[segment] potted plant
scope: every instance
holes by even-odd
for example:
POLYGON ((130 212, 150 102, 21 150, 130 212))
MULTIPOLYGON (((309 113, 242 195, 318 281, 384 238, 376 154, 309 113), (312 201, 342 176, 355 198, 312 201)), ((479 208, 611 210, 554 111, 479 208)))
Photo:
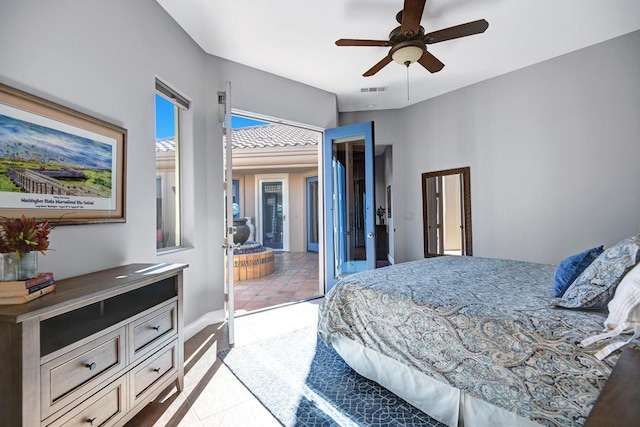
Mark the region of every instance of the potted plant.
POLYGON ((5 218, 0 225, 0 252, 2 256, 2 276, 0 280, 25 280, 37 276, 37 252, 44 253, 49 247, 49 241, 48 236, 53 228, 47 220, 40 221, 35 218, 27 218, 23 215, 19 218, 5 218))
POLYGON ((384 215, 385 217, 386 210, 384 207, 380 206, 377 210, 376 213, 379 218, 379 221, 381 225, 383 225, 385 224, 384 219, 384 215))

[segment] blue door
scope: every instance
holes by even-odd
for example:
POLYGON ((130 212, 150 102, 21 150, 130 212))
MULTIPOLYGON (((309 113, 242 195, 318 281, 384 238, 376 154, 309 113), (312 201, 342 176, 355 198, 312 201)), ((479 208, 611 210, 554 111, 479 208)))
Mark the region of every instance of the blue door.
POLYGON ((319 194, 318 189, 318 176, 306 178, 306 202, 307 210, 306 208, 307 226, 307 251, 315 252, 319 251, 318 244, 319 246, 319 229, 318 224, 319 220, 318 203, 318 198, 319 194))
POLYGON ((358 272, 375 268, 374 155, 374 130, 373 121, 325 130, 324 139, 325 214, 326 222, 325 232, 326 274, 327 293, 340 278, 358 272))

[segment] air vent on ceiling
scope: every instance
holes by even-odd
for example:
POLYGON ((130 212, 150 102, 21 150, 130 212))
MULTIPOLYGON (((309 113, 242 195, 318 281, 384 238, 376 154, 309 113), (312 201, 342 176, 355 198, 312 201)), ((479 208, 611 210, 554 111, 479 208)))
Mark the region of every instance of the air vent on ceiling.
POLYGON ((388 88, 387 86, 383 87, 376 87, 362 88, 360 89, 361 93, 374 92, 386 92, 388 88))

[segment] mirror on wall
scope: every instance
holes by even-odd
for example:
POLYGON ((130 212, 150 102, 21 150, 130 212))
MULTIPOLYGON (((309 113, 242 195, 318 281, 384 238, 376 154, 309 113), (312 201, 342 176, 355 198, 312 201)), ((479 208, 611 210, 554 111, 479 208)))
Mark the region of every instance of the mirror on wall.
POLYGON ((472 255, 470 172, 469 166, 460 168, 422 173, 424 256, 429 257, 444 255, 472 255))

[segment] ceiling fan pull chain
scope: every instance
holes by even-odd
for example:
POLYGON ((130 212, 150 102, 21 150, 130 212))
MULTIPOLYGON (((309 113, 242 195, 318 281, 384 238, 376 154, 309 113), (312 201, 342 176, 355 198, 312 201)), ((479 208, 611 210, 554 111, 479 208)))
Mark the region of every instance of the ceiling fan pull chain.
POLYGON ((410 98, 409 93, 410 95, 409 88, 409 63, 406 64, 407 82, 407 99, 409 102, 410 98))

